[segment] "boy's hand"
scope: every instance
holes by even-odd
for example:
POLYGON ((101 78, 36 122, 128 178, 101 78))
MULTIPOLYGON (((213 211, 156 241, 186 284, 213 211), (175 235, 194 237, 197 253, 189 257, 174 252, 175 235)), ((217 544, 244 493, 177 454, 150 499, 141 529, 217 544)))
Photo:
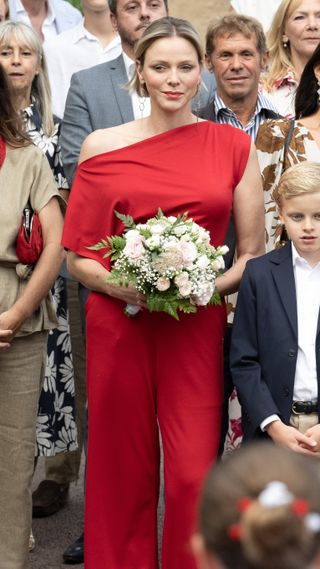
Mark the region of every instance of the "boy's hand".
MULTIPOLYGON (((317 450, 317 443, 312 434, 308 436, 299 432, 296 428, 285 425, 282 421, 278 420, 271 423, 265 428, 268 434, 276 444, 290 448, 290 449, 303 454, 313 455, 317 450)), ((319 445, 320 443, 320 431, 319 433, 319 445)))
POLYGON ((305 433, 305 435, 317 443, 314 448, 315 453, 320 451, 320 424, 318 424, 308 429, 305 433))
POLYGON ((13 332, 10 330, 1 330, 0 328, 0 351, 4 349, 5 349, 9 348, 13 338, 13 332))

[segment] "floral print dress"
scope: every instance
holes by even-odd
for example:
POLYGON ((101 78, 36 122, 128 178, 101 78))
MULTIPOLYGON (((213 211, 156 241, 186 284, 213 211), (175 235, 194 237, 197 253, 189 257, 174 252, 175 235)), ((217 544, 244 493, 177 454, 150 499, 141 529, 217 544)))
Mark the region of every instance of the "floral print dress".
POLYGON ((278 183, 283 172, 288 168, 293 165, 306 160, 320 163, 320 149, 313 137, 308 129, 297 121, 294 124, 294 128, 288 149, 285 156, 285 143, 289 133, 291 121, 283 119, 284 120, 267 120, 260 126, 256 141, 256 145, 264 192, 265 216, 265 229, 266 251, 270 251, 274 249, 279 241, 282 229, 278 222, 278 215, 276 205, 272 198, 272 192, 278 183))
MULTIPOLYGON (((37 422, 36 456, 52 456, 58 453, 77 449, 77 434, 75 420, 75 404, 74 375, 68 317, 66 283, 64 277, 58 277, 54 284, 52 292, 56 306, 58 322, 58 327, 49 332, 44 382, 40 398, 37 422)), ((33 143, 44 152, 47 158, 55 179, 58 188, 63 189, 69 188, 63 169, 59 144, 60 122, 55 118, 54 133, 49 137, 44 133, 40 114, 34 99, 32 104, 23 111, 23 116, 28 133, 33 143)))

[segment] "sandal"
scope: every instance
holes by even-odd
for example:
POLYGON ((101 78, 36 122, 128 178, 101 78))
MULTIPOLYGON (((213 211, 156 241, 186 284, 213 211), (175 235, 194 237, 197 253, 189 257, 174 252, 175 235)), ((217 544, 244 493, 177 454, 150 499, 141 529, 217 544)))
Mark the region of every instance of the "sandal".
POLYGON ((29 552, 32 552, 34 550, 35 546, 35 540, 32 530, 31 530, 29 538, 29 552))

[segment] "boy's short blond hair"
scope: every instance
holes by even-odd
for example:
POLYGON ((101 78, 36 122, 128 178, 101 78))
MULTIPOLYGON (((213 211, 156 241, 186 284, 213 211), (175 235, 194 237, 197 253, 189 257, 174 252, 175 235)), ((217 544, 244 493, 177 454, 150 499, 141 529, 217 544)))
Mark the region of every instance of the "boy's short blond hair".
POLYGON ((287 200, 305 194, 315 193, 320 191, 320 164, 315 162, 303 161, 287 169, 281 177, 278 185, 274 190, 272 196, 277 205, 281 209, 283 199, 287 200))

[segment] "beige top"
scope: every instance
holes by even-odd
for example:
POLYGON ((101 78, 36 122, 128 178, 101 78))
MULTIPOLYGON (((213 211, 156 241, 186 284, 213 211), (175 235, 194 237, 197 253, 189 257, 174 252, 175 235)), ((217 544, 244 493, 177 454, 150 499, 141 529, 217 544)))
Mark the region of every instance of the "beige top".
MULTIPOLYGON (((22 293, 28 281, 25 277, 27 266, 19 263, 15 251, 16 240, 21 221, 22 212, 29 202, 34 210, 38 212, 48 203, 53 196, 59 196, 47 159, 40 150, 33 145, 20 148, 11 148, 7 146, 6 158, 0 170, 0 313, 8 310, 22 293), (12 263, 12 269, 1 265, 1 263, 12 263)), ((58 325, 50 293, 32 316, 26 320, 18 332, 17 336, 26 335, 38 331, 51 329, 58 325)))

